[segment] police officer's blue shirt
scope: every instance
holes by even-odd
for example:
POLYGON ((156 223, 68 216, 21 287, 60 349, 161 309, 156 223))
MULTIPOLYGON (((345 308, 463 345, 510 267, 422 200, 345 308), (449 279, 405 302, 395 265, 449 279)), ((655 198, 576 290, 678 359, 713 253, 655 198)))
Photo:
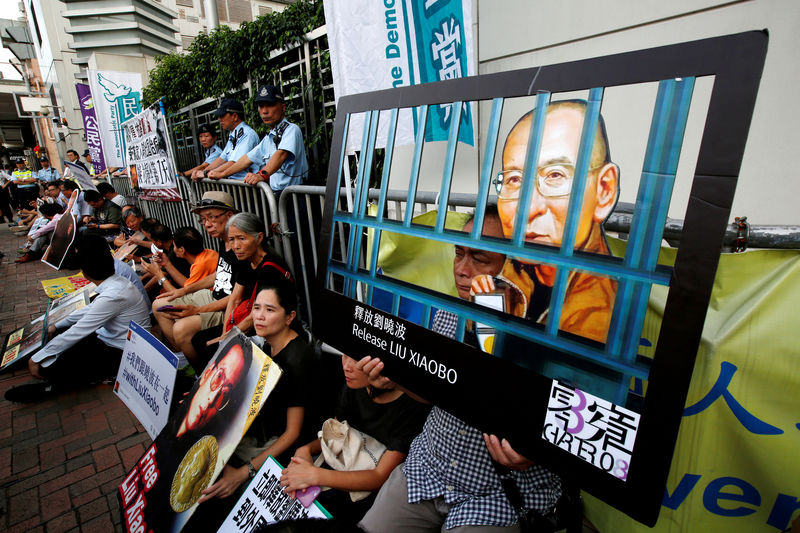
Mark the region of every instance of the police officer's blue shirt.
POLYGON ((205 150, 205 156, 204 163, 209 164, 219 158, 222 153, 222 149, 218 145, 214 144, 209 148, 205 150))
MULTIPOLYGON (((228 141, 219 157, 224 161, 236 162, 242 156, 246 154, 256 146, 259 142, 258 135, 255 131, 243 122, 242 122, 230 133, 228 141)), ((243 170, 228 177, 228 179, 243 180, 246 175, 247 171, 243 170)))
POLYGON ((307 176, 309 171, 301 130, 296 124, 290 123, 285 119, 269 132, 256 147, 247 154, 249 159, 258 172, 264 166, 278 149, 286 151, 288 155, 282 166, 269 177, 269 184, 273 191, 281 191, 291 185, 301 184, 307 176))
POLYGON ((57 169, 52 166, 46 169, 42 168, 37 173, 37 179, 43 182, 52 182, 60 179, 60 175, 57 169))

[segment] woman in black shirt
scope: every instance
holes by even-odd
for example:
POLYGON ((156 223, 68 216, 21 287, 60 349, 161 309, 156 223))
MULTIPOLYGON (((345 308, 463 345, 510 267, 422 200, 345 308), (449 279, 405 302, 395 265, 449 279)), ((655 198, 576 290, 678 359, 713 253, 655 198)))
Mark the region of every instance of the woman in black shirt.
POLYGON ((318 499, 341 523, 353 524, 360 520, 372 504, 377 490, 381 487, 395 467, 404 461, 412 441, 421 431, 430 407, 411 399, 398 389, 374 389, 368 385, 367 375, 356 368, 357 361, 343 354, 342 361, 346 384, 342 391, 336 411, 337 420, 348 422, 349 426, 374 438, 386 446, 386 450, 380 458, 375 468, 367 470, 339 471, 314 466, 312 456, 321 453, 321 443, 319 439, 297 449, 288 467, 283 470, 281 481, 285 492, 293 493, 315 485, 339 489, 321 493, 318 499), (368 498, 354 502, 349 497, 349 491, 374 491, 368 498))
POLYGON ((201 519, 191 518, 192 531, 215 531, 237 500, 241 492, 270 454, 278 459, 294 445, 304 430, 305 411, 311 400, 316 383, 315 373, 316 359, 313 350, 292 328, 292 322, 296 320, 297 298, 294 284, 288 281, 281 283, 261 286, 253 304, 252 317, 257 336, 253 338, 254 342, 264 342, 264 349, 270 353, 273 360, 283 371, 280 379, 215 483, 203 491, 203 496, 198 502, 202 504, 213 498, 218 498, 218 502, 201 505, 197 512, 201 519))

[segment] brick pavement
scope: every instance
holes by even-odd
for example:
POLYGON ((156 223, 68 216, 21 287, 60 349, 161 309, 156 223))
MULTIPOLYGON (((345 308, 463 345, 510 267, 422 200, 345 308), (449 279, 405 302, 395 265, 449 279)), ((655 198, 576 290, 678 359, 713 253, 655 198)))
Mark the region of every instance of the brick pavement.
MULTIPOLYGON (((151 440, 143 428, 107 385, 85 388, 34 404, 14 404, 5 400, 3 395, 10 387, 33 380, 25 369, 0 374, 0 530, 8 533, 27 532, 100 532, 121 531, 116 489, 124 474, 140 456, 151 440)), ((0 340, 4 340, 7 333, 44 313, 48 300, 39 280, 74 274, 76 271, 56 271, 39 261, 18 265, 13 262, 17 257, 16 251, 25 241, 11 233, 5 223, 0 230, 0 249, 6 256, 0 260, 0 340)))

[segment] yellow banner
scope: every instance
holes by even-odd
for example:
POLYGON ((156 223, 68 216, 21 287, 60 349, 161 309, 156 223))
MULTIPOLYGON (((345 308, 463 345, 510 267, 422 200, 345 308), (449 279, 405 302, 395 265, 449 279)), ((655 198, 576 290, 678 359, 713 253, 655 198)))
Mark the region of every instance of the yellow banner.
MULTIPOLYGON (((784 531, 800 513, 800 398, 800 348, 796 337, 799 324, 797 306, 800 301, 800 252, 771 250, 722 255, 718 269, 676 448, 658 522, 653 529, 646 527, 585 493, 585 514, 602 533, 651 532, 663 533, 732 531, 767 532, 784 531)), ((666 288, 656 286, 651 294, 649 310, 642 336, 654 345, 667 294, 666 288)), ((666 249, 662 251, 662 261, 668 263, 674 258, 675 249, 666 249)), ((610 243, 614 249, 622 243, 610 243)))

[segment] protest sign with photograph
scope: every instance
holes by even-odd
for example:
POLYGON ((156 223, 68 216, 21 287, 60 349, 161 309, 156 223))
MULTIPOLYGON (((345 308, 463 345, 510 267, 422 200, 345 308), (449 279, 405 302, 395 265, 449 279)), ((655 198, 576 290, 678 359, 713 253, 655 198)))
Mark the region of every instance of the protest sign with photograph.
POLYGON ((165 119, 160 109, 160 104, 156 103, 122 124, 126 146, 126 158, 132 182, 136 179, 134 187, 138 187, 140 199, 153 200, 180 201, 175 168, 169 150, 169 142, 165 119))
MULTIPOLYGON (((123 262, 127 256, 131 254, 137 249, 138 245, 130 241, 130 238, 116 250, 113 254, 114 259, 117 259, 123 262)), ((141 240, 145 240, 145 235, 141 231, 137 231, 131 238, 141 240)))
MULTIPOLYGON (((41 261, 57 270, 59 270, 67 254, 75 239, 77 225, 77 221, 75 215, 68 211, 62 215, 57 224, 52 236, 51 241, 42 258, 41 261)), ((77 194, 77 191, 72 194, 77 194)))
POLYGON ((195 510, 202 491, 213 483, 270 394, 283 371, 262 351, 235 327, 219 344, 219 348, 182 404, 170 417, 165 427, 120 485, 118 494, 124 527, 130 533, 137 531, 177 532, 184 526, 195 510))
POLYGON ((131 321, 126 341, 114 391, 142 424, 152 439, 155 439, 167 422, 177 373, 178 360, 176 355, 145 329, 131 321))
POLYGON ((48 325, 55 325, 62 320, 74 312, 81 309, 90 303, 89 295, 89 291, 83 291, 75 293, 75 297, 70 299, 62 304, 57 306, 52 304, 48 311, 46 319, 48 325))
POLYGON ((351 357, 379 357, 386 376, 481 431, 507 439, 516 451, 650 527, 658 517, 700 341, 756 99, 768 41, 767 32, 757 31, 589 59, 339 98, 330 162, 319 248, 328 253, 319 263, 316 307, 327 319, 313 324, 317 337, 351 357), (383 151, 377 149, 380 131, 394 132, 402 112, 417 116, 414 152, 394 150, 392 132, 383 151), (448 103, 452 115, 446 145, 433 152, 424 126, 448 103), (477 104, 482 153, 459 141, 462 112, 477 104), (684 220, 674 263, 665 261, 661 249, 667 217, 684 220), (347 146, 363 146, 354 183, 349 180, 347 146), (664 295, 658 322, 649 321, 652 295, 664 295), (430 225, 417 224, 419 209, 434 199, 430 225), (484 261, 467 277, 459 265, 479 255, 484 261), (472 215, 461 228, 451 229, 453 210, 472 215), (443 254, 411 245, 412 239, 425 239, 443 254), (405 265, 402 278, 382 268, 388 263, 405 265), (363 119, 363 131, 347 127, 363 119), (450 278, 446 288, 430 281, 450 278), (625 226, 612 220, 627 215, 625 226), (382 161, 383 172, 372 171, 382 161))
POLYGON ((281 472, 283 468, 270 454, 265 461, 221 526, 217 533, 233 533, 250 532, 262 526, 286 520, 294 520, 310 518, 323 519, 331 518, 330 513, 316 500, 306 508, 298 499, 294 499, 288 494, 284 493, 280 484, 281 472))

